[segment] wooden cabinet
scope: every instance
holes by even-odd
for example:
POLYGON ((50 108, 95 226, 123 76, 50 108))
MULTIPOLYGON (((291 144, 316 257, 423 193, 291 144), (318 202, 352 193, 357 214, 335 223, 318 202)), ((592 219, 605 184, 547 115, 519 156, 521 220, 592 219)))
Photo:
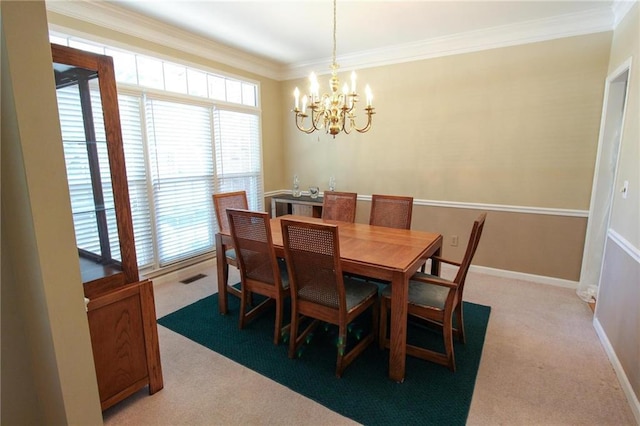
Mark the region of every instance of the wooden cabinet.
POLYGON ((288 194, 283 195, 273 196, 271 199, 271 216, 275 217, 287 214, 291 214, 303 216, 316 217, 321 217, 322 213, 323 197, 313 198, 306 196, 294 197, 288 194))
POLYGON ((152 282, 148 280, 139 281, 119 114, 114 70, 112 58, 53 44, 52 55, 70 195, 85 297, 89 299, 87 313, 101 404, 103 411, 147 385, 152 395, 163 387, 152 282))

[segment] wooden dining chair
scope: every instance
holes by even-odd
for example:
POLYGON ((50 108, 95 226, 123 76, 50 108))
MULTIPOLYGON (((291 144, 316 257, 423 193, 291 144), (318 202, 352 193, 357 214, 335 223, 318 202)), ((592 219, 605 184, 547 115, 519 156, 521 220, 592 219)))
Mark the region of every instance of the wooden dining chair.
MULTIPOLYGON (((408 317, 422 320, 441 329, 443 334, 445 353, 434 351, 429 349, 407 344, 406 354, 446 366, 451 370, 455 371, 455 361, 453 345, 453 338, 454 334, 463 344, 465 340, 463 316, 463 290, 468 270, 478 245, 483 229, 487 213, 482 213, 474 223, 464 257, 461 262, 452 261, 439 257, 433 257, 435 260, 457 266, 458 270, 453 281, 420 272, 418 272, 410 279, 408 293, 408 317), (455 314, 456 327, 453 327, 453 318, 455 314)), ((389 348, 389 339, 387 335, 387 319, 391 301, 391 289, 389 285, 381 292, 379 342, 380 348, 389 348)))
POLYGON ((349 192, 345 192, 325 191, 323 197, 322 219, 354 223, 355 221, 357 197, 357 193, 349 192))
POLYGON ((372 194, 372 199, 369 225, 382 226, 401 229, 410 229, 411 225, 413 201, 413 197, 372 194))
POLYGON ((284 251, 288 269, 291 289, 292 306, 288 357, 293 358, 310 333, 322 322, 338 325, 336 376, 340 378, 344 370, 376 337, 378 320, 378 287, 373 284, 354 280, 343 275, 340 259, 338 225, 311 223, 283 219, 281 223, 284 251), (371 331, 349 350, 347 339, 348 325, 369 308, 373 309, 371 331), (298 330, 304 317, 308 317, 312 319, 302 332, 298 330))
MULTIPOLYGON (((220 233, 226 234, 230 234, 230 229, 226 209, 230 208, 241 209, 248 209, 248 204, 246 191, 237 191, 233 192, 219 193, 212 195, 215 213, 220 233)), ((233 294, 238 297, 241 296, 240 291, 235 287, 228 285, 228 265, 238 267, 236 253, 232 245, 227 245, 225 252, 225 263, 223 266, 223 279, 229 293, 233 294)))
POLYGON ((265 213, 238 209, 227 209, 228 221, 237 256, 241 279, 241 296, 239 322, 240 329, 275 303, 276 310, 273 343, 279 344, 282 334, 282 329, 284 302, 289 295, 289 281, 285 261, 276 257, 273 245, 269 215, 265 213), (251 302, 253 292, 268 298, 253 307, 251 302))

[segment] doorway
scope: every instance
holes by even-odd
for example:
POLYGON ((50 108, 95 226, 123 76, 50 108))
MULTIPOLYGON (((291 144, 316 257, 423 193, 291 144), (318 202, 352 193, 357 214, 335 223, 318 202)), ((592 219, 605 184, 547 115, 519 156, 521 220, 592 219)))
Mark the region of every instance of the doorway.
POLYGON ((605 91, 597 155, 591 197, 579 285, 577 291, 579 297, 588 302, 595 302, 600 276, 612 202, 615 189, 619 151, 625 114, 629 75, 631 63, 630 58, 616 70, 607 77, 605 91))

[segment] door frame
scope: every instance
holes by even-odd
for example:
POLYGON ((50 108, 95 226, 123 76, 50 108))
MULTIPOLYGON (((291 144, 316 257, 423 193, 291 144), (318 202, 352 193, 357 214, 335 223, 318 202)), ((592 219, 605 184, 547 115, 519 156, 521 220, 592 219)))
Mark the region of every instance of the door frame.
POLYGON ((600 129, 599 133, 597 154, 592 185, 588 220, 583 251, 580 280, 578 287, 578 295, 583 289, 586 268, 589 261, 588 256, 588 251, 594 244, 598 244, 602 252, 596 282, 596 292, 592 295, 597 301, 600 285, 601 275, 604 258, 604 249, 608 232, 613 201, 617 185, 620 149, 626 115, 632 59, 628 58, 612 72, 606 78, 600 129), (625 75, 625 87, 619 126, 619 132, 616 143, 616 151, 613 155, 615 159, 615 164, 612 176, 603 176, 599 173, 603 159, 603 150, 608 147, 612 140, 604 137, 608 122, 607 117, 612 99, 611 86, 623 82, 618 80, 625 75), (609 190, 609 195, 606 206, 604 207, 605 223, 604 229, 598 230, 592 220, 595 211, 598 207, 596 203, 596 194, 599 184, 604 179, 611 179, 609 183, 605 182, 609 190))

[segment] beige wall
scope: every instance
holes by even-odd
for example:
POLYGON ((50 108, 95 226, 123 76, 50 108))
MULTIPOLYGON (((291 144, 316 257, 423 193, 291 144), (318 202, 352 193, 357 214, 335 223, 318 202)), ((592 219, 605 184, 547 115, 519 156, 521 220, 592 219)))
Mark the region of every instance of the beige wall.
MULTIPOLYGON (((480 243, 474 258, 473 265, 574 281, 579 278, 584 234, 586 229, 586 218, 580 218, 533 214, 516 214, 511 212, 489 211, 480 243), (545 247, 544 253, 538 253, 541 247, 545 247)), ((412 224, 412 229, 433 230, 443 235, 443 256, 450 259, 459 260, 463 258, 473 222, 484 209, 450 208, 414 205, 412 224), (452 245, 454 235, 458 240, 458 246, 452 245)), ((368 223, 370 210, 370 201, 358 201, 356 222, 368 223)))
POLYGON ((2 24, 2 188, 2 399, 1 424, 100 424, 102 420, 73 228, 55 94, 55 89, 44 2, 3 2, 1 6, 2 24))
MULTIPOLYGON (((326 189, 329 176, 336 176, 338 190, 355 191, 362 195, 383 193, 413 196, 416 201, 413 228, 441 232, 445 237, 445 249, 461 257, 463 248, 446 247, 451 236, 470 232, 472 210, 429 206, 443 202, 488 205, 532 207, 548 214, 495 211, 491 206, 484 235, 474 263, 494 268, 577 281, 579 276, 596 153, 603 96, 612 32, 595 34, 361 70, 358 74, 361 88, 366 82, 373 88, 376 113, 372 130, 364 134, 339 135, 334 139, 322 133, 306 135, 296 129, 292 117, 286 117, 284 124, 285 146, 285 188, 289 189, 291 176, 298 174, 304 189, 314 184, 326 189), (566 215, 557 209, 578 211, 577 215, 566 215)), ((292 109, 294 86, 307 90, 306 80, 296 80, 283 83, 283 111, 292 109)), ((366 212, 356 220, 366 221, 366 212)))
MULTIPOLYGON (((361 70, 359 74, 360 86, 368 82, 374 91, 375 116, 372 130, 364 134, 340 135, 334 140, 324 134, 306 135, 296 130, 291 117, 285 119, 286 161, 287 179, 297 172, 304 187, 315 184, 325 189, 329 175, 335 175, 340 189, 366 194, 381 192, 410 194, 418 199, 588 210, 597 143, 604 84, 608 62, 611 33, 595 34, 361 70)), ((306 91, 307 81, 297 80, 283 83, 283 110, 291 110, 293 88, 297 85, 306 91)))

